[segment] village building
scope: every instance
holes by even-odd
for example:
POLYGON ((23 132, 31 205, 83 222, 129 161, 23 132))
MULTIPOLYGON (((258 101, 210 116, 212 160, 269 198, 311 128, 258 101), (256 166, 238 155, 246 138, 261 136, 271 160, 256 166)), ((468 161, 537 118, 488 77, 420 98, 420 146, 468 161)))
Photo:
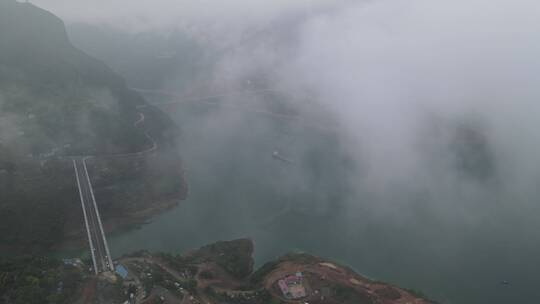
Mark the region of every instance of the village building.
POLYGON ((305 287, 303 283, 303 276, 301 272, 297 272, 295 275, 291 275, 279 280, 278 285, 284 297, 288 299, 298 299, 306 297, 306 291, 305 287))

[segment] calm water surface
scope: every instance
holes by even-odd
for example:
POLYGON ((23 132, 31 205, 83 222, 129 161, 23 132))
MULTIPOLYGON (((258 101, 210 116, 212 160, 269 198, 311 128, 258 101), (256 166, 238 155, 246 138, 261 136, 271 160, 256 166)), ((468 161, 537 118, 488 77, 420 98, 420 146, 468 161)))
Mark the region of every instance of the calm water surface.
POLYGON ((314 129, 303 125, 260 115, 240 115, 230 111, 219 111, 210 107, 180 105, 171 114, 182 129, 180 145, 190 189, 190 197, 173 210, 154 218, 152 222, 137 230, 108 238, 114 257, 141 249, 178 253, 216 241, 248 237, 255 241, 256 248, 255 257, 258 265, 293 250, 299 250, 330 258, 350 266, 367 276, 419 290, 444 303, 536 303, 539 295, 540 246, 536 213, 515 211, 495 196, 486 198, 481 206, 449 202, 433 203, 434 197, 421 192, 400 188, 382 198, 362 183, 363 168, 352 164, 341 141, 331 130, 314 129), (276 149, 293 164, 272 159, 271 155, 276 149), (437 207, 439 203, 449 207, 442 212, 437 207), (499 284, 503 280, 510 280, 510 285, 499 284))

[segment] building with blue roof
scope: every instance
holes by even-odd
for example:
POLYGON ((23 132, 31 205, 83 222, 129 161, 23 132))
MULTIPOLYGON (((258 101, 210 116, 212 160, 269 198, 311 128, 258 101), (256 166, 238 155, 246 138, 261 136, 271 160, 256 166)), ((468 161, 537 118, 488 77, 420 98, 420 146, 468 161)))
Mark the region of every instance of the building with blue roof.
POLYGON ((124 280, 128 275, 128 271, 122 264, 118 264, 116 267, 116 273, 122 277, 124 280))

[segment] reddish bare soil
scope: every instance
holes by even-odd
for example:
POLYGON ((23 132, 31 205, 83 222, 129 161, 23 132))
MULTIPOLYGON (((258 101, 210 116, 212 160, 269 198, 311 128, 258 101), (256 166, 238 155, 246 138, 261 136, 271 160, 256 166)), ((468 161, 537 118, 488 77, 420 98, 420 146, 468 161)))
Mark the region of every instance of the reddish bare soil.
POLYGON ((90 304, 95 303, 96 297, 96 293, 97 283, 96 279, 92 279, 88 281, 87 281, 83 288, 82 295, 81 294, 82 303, 85 304, 90 304))
POLYGON ((363 277, 348 269, 332 263, 326 262, 322 262, 311 264, 306 264, 288 261, 284 261, 274 270, 265 277, 263 286, 275 296, 286 302, 293 303, 302 303, 306 301, 310 303, 344 303, 336 296, 335 289, 345 287, 357 294, 351 293, 353 298, 356 298, 356 303, 405 304, 427 304, 432 302, 418 297, 400 288, 384 283, 375 282, 363 277), (302 272, 307 283, 306 288, 308 296, 300 301, 289 300, 283 297, 280 291, 276 286, 276 282, 280 279, 297 272, 302 272))

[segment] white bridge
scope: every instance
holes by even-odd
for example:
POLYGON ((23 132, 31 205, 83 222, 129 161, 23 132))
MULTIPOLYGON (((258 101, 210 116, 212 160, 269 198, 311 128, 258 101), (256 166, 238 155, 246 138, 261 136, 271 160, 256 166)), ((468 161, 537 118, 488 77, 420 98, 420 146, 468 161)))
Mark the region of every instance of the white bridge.
POLYGON ((94 267, 93 267, 96 274, 109 271, 114 271, 114 267, 102 225, 100 216, 93 191, 86 164, 86 158, 80 157, 73 160, 73 164, 76 176, 80 197, 88 238, 92 260, 94 267))

